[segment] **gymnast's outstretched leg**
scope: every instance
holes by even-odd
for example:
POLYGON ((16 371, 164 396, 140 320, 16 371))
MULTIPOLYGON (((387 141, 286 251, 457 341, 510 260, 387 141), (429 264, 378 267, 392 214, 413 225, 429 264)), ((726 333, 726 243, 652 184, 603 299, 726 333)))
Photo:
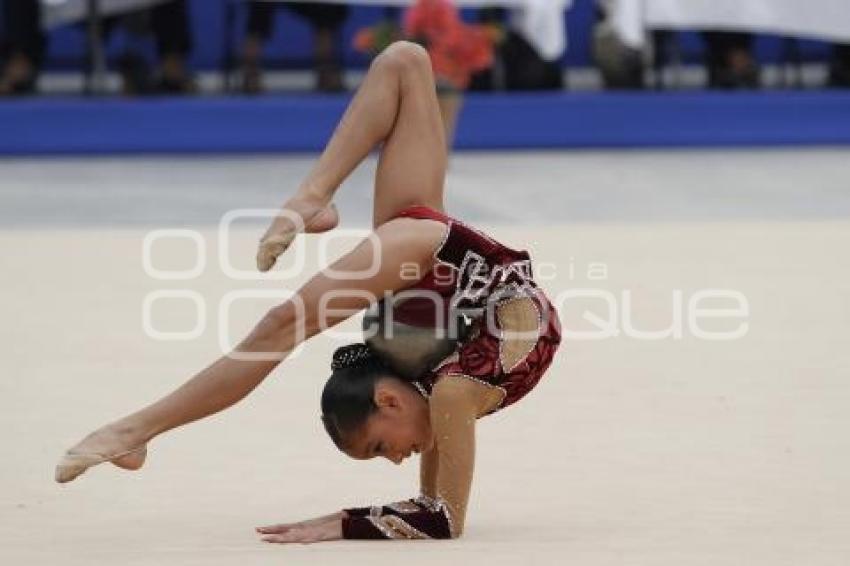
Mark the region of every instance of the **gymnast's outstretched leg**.
MULTIPOLYGON (((274 358, 253 359, 231 354, 223 356, 171 393, 139 411, 99 429, 69 450, 57 467, 56 480, 67 483, 92 466, 107 461, 128 469, 137 469, 144 463, 147 443, 161 433, 221 411, 247 396, 299 343, 348 317, 339 314, 319 319, 316 306, 326 293, 341 290, 364 291, 364 295, 346 294, 332 305, 334 311, 353 313, 368 306, 367 293, 376 298, 410 284, 400 274, 400 265, 417 262, 430 269, 431 251, 441 235, 442 228, 418 225, 415 231, 405 224, 414 220, 395 221, 394 227, 384 223, 399 209, 415 203, 441 209, 446 155, 430 64, 423 48, 403 41, 388 48, 376 60, 321 157, 295 198, 297 206, 290 208, 303 215, 305 225, 326 229, 335 223, 335 211, 327 208, 335 189, 377 143, 384 143, 376 180, 375 222, 380 243, 379 272, 370 279, 343 281, 318 273, 290 300, 270 310, 236 349, 235 353, 278 353, 274 358)), ((336 271, 363 272, 375 263, 374 251, 370 245, 360 245, 333 265, 336 271)), ((262 246, 257 259, 267 258, 269 268, 284 247, 262 246)), ((267 241, 288 228, 276 221, 269 230, 267 241)))

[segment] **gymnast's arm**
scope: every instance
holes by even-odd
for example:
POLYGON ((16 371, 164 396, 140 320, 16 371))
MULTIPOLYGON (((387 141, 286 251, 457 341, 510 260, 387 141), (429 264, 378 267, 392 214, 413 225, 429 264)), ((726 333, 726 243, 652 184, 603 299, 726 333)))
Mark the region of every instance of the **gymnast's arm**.
POLYGON ((473 474, 475 450, 475 425, 477 417, 493 407, 492 391, 484 386, 462 376, 449 375, 440 379, 434 387, 430 402, 432 427, 435 437, 434 460, 423 464, 422 473, 427 472, 422 488, 423 493, 417 498, 384 506, 345 509, 346 516, 342 521, 342 534, 345 539, 395 539, 456 538, 462 536, 473 474), (428 494, 430 479, 427 475, 435 472, 434 493, 428 494))
POLYGON ((439 456, 436 444, 428 450, 420 454, 420 495, 425 497, 432 498, 436 497, 438 471, 439 469, 439 456))

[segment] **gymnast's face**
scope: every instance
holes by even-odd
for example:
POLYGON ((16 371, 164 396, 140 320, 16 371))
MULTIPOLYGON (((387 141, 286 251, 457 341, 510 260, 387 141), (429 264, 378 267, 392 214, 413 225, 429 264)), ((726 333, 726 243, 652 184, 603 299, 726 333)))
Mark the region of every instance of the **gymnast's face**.
POLYGON ((419 453, 429 450, 433 443, 428 402, 417 392, 409 386, 395 379, 383 379, 376 382, 374 398, 377 409, 367 420, 352 440, 350 449, 345 452, 357 459, 368 459, 376 457, 385 457, 398 465, 413 453, 419 453))

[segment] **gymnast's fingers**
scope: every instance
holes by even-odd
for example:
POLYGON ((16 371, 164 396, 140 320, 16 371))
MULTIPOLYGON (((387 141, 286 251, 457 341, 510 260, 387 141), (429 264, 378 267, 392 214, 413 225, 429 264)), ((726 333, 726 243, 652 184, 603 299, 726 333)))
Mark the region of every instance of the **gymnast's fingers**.
POLYGON ((256 527, 257 532, 264 534, 278 534, 283 533, 297 526, 297 523, 291 523, 287 524, 279 524, 266 526, 256 527))
POLYGON ((305 533, 302 533, 296 530, 292 530, 285 533, 279 534, 271 534, 261 537, 261 541, 269 543, 276 543, 280 544, 287 543, 304 542, 311 537, 305 533))

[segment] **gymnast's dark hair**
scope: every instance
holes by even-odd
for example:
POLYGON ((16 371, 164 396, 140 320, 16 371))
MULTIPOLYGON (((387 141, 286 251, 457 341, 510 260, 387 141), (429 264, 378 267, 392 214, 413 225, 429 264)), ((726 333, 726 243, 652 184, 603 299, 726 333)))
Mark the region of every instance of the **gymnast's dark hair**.
POLYGON ((322 421, 327 432, 336 446, 342 451, 348 447, 350 435, 358 430, 377 409, 374 399, 375 385, 378 379, 394 376, 379 357, 367 344, 356 343, 338 348, 334 353, 331 365, 332 373, 324 388, 321 399, 322 421))

